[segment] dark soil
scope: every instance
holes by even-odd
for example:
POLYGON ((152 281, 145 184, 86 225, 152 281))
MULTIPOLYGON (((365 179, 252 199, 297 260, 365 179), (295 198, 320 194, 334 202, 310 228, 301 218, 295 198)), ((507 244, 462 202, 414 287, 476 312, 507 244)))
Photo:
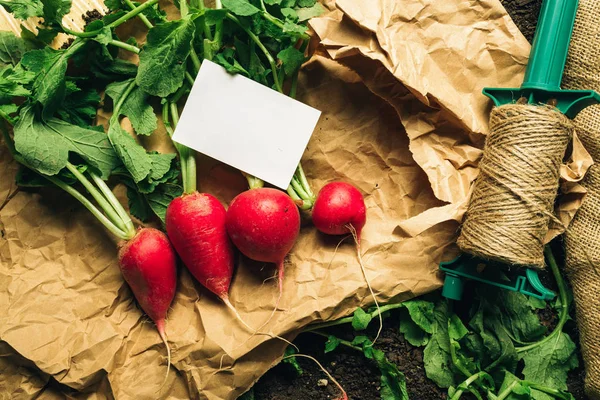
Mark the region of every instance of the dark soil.
POLYGON ((103 16, 98 10, 94 9, 92 10, 85 11, 87 12, 81 16, 86 24, 86 25, 96 20, 100 20, 103 16))
MULTIPOLYGON (((319 360, 323 365, 345 389, 351 400, 379 400, 379 372, 373 363, 356 350, 340 346, 333 353, 324 354, 323 350, 326 339, 311 333, 304 333, 299 336, 295 342, 302 352, 313 356, 319 360)), ((327 377, 310 360, 300 359, 298 361, 304 371, 299 377, 291 365, 282 363, 272 369, 254 386, 255 400, 329 400, 339 398, 340 392, 331 381, 325 386, 319 386, 319 381, 327 377)), ((410 398, 418 400, 442 400, 447 398, 446 391, 440 389, 431 381, 426 378, 423 363, 423 351, 408 344, 398 332, 398 318, 391 317, 384 321, 384 329, 376 347, 384 351, 388 359, 395 364, 405 375, 410 398)), ((530 42, 533 38, 537 18, 543 0, 501 0, 517 25, 530 42)), ((577 400, 586 400, 583 383, 585 374, 581 358, 580 367, 570 373, 568 381, 569 390, 577 400)), ((557 320, 556 313, 549 305, 546 309, 538 311, 541 321, 550 331, 556 326, 557 320)), ((338 327, 329 332, 343 339, 352 339, 350 327, 338 327)), ((574 322, 570 320, 565 329, 574 341, 578 341, 578 333, 574 322)), ((542 280, 551 289, 556 289, 551 273, 541 273, 542 280)))

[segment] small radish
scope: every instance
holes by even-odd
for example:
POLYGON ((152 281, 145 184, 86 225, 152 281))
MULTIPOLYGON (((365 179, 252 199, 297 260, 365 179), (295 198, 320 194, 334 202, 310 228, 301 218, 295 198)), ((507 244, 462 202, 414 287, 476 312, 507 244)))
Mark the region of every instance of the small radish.
POLYGON ((142 310, 154 321, 159 334, 167 349, 167 373, 165 377, 165 383, 168 376, 171 361, 170 350, 165 331, 165 322, 168 310, 173 300, 176 291, 177 275, 176 254, 167 237, 163 232, 153 228, 140 228, 134 237, 121 246, 118 257, 121 271, 124 278, 130 287, 142 310))
POLYGON ((342 235, 354 232, 359 244, 361 232, 366 222, 366 208, 363 197, 359 190, 347 183, 343 182, 331 182, 323 187, 318 194, 312 210, 312 220, 315 227, 321 232, 330 235, 342 235))
POLYGON ((228 294, 233 275, 235 258, 233 248, 225 227, 226 211, 223 205, 214 196, 205 193, 193 192, 174 199, 169 205, 166 214, 166 227, 167 233, 175 249, 190 272, 201 284, 220 298, 234 313, 240 322, 251 331, 256 331, 246 324, 230 301, 228 294))
POLYGON ((278 275, 279 299, 283 290, 284 260, 296 241, 300 230, 300 214, 295 204, 289 196, 283 192, 270 188, 258 188, 246 191, 237 196, 231 203, 227 212, 226 225, 229 236, 237 248, 247 257, 254 260, 276 264, 278 275))
MULTIPOLYGON (((314 225, 320 232, 330 235, 335 235, 352 234, 355 241, 358 259, 363 275, 376 306, 379 310, 379 305, 372 289, 363 264, 360 246, 360 242, 362 230, 366 222, 366 208, 363 196, 359 190, 350 184, 343 182, 332 182, 325 185, 318 194, 312 210, 312 220, 314 225)), ((380 327, 376 337, 373 342, 374 344, 381 332, 382 328, 382 318, 379 314, 380 327)))

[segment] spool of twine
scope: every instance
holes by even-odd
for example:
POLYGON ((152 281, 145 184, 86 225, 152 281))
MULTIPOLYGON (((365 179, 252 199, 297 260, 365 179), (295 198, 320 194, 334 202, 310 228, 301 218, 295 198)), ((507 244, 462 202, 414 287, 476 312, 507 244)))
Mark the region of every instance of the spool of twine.
POLYGON ((553 211, 559 183, 560 166, 573 131, 572 122, 554 107, 542 105, 537 106, 526 104, 509 104, 494 108, 490 118, 490 133, 486 139, 484 153, 479 165, 480 173, 476 181, 457 244, 461 250, 482 258, 519 266, 534 266, 540 268, 544 267, 543 241, 548 231, 550 220, 557 220, 553 211))

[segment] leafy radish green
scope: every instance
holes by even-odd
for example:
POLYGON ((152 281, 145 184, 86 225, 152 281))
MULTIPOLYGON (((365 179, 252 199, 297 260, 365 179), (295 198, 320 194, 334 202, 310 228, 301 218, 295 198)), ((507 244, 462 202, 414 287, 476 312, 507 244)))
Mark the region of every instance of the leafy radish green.
POLYGON ((163 97, 173 93, 182 85, 186 69, 186 62, 192 48, 192 41, 195 31, 195 23, 191 18, 166 22, 151 28, 148 34, 147 42, 140 54, 140 62, 136 82, 143 90, 152 95, 163 97))

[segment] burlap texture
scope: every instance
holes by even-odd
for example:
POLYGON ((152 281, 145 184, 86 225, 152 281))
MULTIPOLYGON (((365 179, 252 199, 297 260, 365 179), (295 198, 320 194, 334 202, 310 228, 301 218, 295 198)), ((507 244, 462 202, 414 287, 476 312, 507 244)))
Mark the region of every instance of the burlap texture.
MULTIPOLYGON (((582 206, 576 215, 566 235, 566 271, 573 287, 582 351, 587 373, 586 378, 586 393, 593 399, 600 399, 600 164, 600 104, 585 109, 574 119, 581 141, 590 153, 596 163, 590 169, 583 183, 588 192, 582 206)), ((600 92, 600 5, 600 0, 581 0, 567 62, 563 83, 564 89, 593 89, 600 92)))

